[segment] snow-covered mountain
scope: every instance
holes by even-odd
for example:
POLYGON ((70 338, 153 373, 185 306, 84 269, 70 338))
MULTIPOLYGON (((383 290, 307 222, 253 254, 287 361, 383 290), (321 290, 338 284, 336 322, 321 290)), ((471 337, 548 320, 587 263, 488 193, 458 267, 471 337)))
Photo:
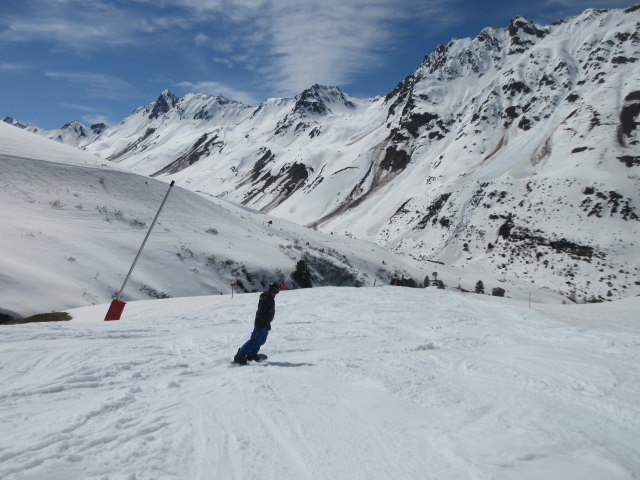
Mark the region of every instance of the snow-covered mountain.
MULTIPOLYGON (((108 302, 119 289, 168 187, 165 183, 125 171, 98 157, 0 123, 0 222, 3 234, 0 240, 0 313, 18 316, 108 302)), ((286 281, 287 286, 354 285, 388 284, 393 276, 417 276, 420 270, 376 244, 320 233, 287 221, 268 216, 243 206, 175 187, 124 292, 123 300, 219 294, 231 292, 230 280, 236 280, 236 293, 263 290, 270 281, 286 281), (308 268, 292 273, 299 260, 305 260, 308 268)))
POLYGON ((11 117, 4 117, 3 122, 25 130, 65 144, 81 148, 94 140, 108 128, 104 123, 98 123, 88 126, 76 121, 68 122, 60 128, 51 130, 46 129, 42 129, 33 125, 23 123, 11 117))
POLYGON ((506 278, 538 283, 582 300, 622 297, 640 292, 640 195, 640 131, 637 127, 640 102, 640 5, 623 10, 587 10, 583 14, 544 27, 517 16, 506 29, 485 28, 474 39, 458 39, 437 48, 386 97, 356 100, 335 87, 313 86, 294 98, 270 99, 255 108, 211 95, 193 94, 180 98, 165 90, 158 99, 81 146, 88 151, 142 174, 173 180, 187 188, 226 198, 301 224, 377 242, 421 262, 432 260, 459 267, 490 271, 506 278))

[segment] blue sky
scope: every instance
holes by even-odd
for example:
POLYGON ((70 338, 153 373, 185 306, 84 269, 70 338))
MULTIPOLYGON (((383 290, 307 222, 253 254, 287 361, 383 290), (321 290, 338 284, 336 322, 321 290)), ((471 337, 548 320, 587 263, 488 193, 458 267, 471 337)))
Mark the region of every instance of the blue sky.
POLYGON ((587 8, 624 8, 638 2, 609 0, 476 1, 460 0, 8 0, 0 1, 0 117, 8 116, 46 128, 56 128, 69 121, 117 123, 137 107, 152 102, 165 87, 179 95, 191 92, 213 93, 254 105, 270 97, 293 96, 315 83, 338 86, 355 97, 369 97, 386 94, 407 75, 413 72, 434 47, 453 38, 473 37, 485 26, 506 27, 513 16, 522 15, 543 25, 579 13, 587 8))

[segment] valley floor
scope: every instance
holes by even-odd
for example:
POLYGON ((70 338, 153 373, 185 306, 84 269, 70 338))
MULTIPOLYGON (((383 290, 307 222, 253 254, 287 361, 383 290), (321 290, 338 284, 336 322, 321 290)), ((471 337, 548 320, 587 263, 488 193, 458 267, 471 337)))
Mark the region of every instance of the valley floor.
POLYGON ((230 362, 236 349, 249 337, 258 294, 173 299, 129 303, 120 322, 103 322, 106 305, 71 310, 72 322, 3 326, 0 341, 0 477, 4 479, 385 479, 397 478, 454 479, 631 479, 640 477, 640 323, 633 313, 640 310, 639 298, 601 306, 537 306, 532 309, 501 299, 436 289, 374 288, 322 288, 282 292, 277 298, 276 320, 264 350, 270 357, 265 363, 234 366, 230 362))

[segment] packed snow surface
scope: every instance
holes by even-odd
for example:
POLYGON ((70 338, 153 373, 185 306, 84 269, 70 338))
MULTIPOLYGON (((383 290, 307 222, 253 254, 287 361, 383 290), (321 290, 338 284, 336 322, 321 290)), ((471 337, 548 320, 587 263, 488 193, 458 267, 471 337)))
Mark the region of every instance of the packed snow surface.
POLYGON ((230 359, 250 332, 259 294, 171 299, 128 303, 121 321, 103 322, 106 304, 73 310, 71 322, 4 326, 0 340, 0 430, 0 477, 4 479, 369 479, 416 478, 451 479, 631 479, 640 477, 640 350, 639 297, 595 306, 535 305, 533 309, 513 300, 431 289, 330 287, 282 292, 276 299, 276 318, 264 351, 270 357, 265 363, 234 366, 230 359))

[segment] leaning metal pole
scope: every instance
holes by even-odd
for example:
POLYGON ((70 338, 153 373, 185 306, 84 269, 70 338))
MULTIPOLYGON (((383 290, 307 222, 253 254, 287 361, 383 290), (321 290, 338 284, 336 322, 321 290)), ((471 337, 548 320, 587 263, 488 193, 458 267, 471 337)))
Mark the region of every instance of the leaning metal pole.
POLYGON ((172 181, 166 194, 154 218, 148 231, 124 281, 121 288, 112 302, 104 321, 111 320, 119 320, 124 307, 125 303, 120 301, 121 296, 127 283, 136 264, 157 221, 160 214, 176 181, 172 181))

